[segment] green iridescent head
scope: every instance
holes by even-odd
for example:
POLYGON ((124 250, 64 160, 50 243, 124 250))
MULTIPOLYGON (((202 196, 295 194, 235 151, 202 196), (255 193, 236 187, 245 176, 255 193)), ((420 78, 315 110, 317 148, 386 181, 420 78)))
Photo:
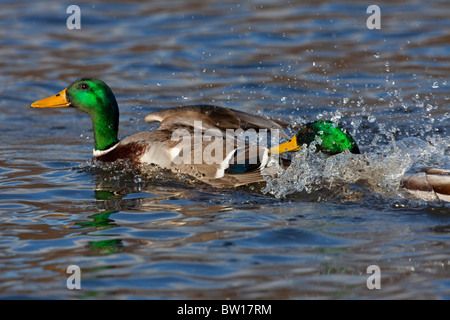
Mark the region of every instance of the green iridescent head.
POLYGON ((53 96, 34 102, 30 107, 40 108, 73 107, 87 113, 91 118, 93 125, 95 141, 95 150, 105 150, 118 142, 117 138, 119 121, 119 112, 117 102, 113 93, 109 87, 103 82, 99 80, 83 78, 75 81, 65 89, 53 96))
POLYGON ((343 128, 334 122, 323 120, 320 121, 312 122, 305 125, 299 130, 291 140, 271 149, 271 153, 280 154, 285 152, 296 151, 300 150, 300 149, 303 144, 310 145, 315 141, 316 150, 328 154, 332 155, 340 153, 347 149, 352 153, 357 154, 361 153, 356 142, 352 136, 343 128))
POLYGON ((301 145, 305 144, 309 145, 315 141, 317 150, 331 155, 340 153, 347 149, 352 153, 360 154, 360 151, 356 142, 352 136, 343 128, 337 124, 330 121, 321 120, 307 124, 300 130, 296 134, 297 145, 301 145))

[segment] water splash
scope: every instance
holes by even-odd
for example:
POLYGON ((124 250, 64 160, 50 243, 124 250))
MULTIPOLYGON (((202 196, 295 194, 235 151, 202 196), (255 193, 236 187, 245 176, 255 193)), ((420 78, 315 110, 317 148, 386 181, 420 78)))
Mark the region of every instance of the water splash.
POLYGON ((377 151, 357 155, 346 152, 330 157, 320 153, 315 153, 314 146, 304 148, 293 155, 291 165, 285 169, 280 168, 276 177, 266 176, 266 185, 261 191, 266 194, 271 194, 277 198, 282 198, 299 193, 315 195, 317 199, 344 197, 346 192, 357 185, 364 185, 363 193, 379 194, 384 198, 400 198, 404 197, 401 187, 401 181, 406 172, 410 171, 414 172, 425 166, 434 166, 442 168, 449 163, 449 156, 444 146, 449 144, 445 140, 435 136, 427 141, 416 138, 407 138, 396 142, 391 134, 391 142, 377 151))
POLYGON ((399 189, 400 182, 404 174, 411 167, 411 161, 410 157, 404 155, 398 150, 394 150, 389 154, 380 153, 362 154, 357 155, 346 152, 333 156, 329 157, 323 154, 310 152, 308 149, 304 149, 293 156, 291 165, 285 170, 281 170, 276 178, 266 177, 266 186, 262 191, 273 195, 278 198, 282 198, 297 192, 304 192, 309 193, 320 192, 321 196, 334 196, 339 193, 344 192, 344 188, 348 185, 363 181, 375 192, 381 193, 385 195, 397 193, 399 189))

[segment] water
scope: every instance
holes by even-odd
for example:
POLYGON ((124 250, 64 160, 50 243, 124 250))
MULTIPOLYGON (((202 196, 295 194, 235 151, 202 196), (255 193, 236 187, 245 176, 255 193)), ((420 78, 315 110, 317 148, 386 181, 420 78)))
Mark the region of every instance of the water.
POLYGON ((317 1, 310 5, 295 1, 216 1, 187 1, 115 2, 77 1, 81 9, 81 30, 67 30, 67 6, 56 1, 33 3, 26 1, 0 2, 0 123, 0 297, 88 299, 92 298, 219 299, 344 299, 353 298, 450 299, 450 204, 413 199, 397 187, 400 177, 427 165, 450 169, 449 126, 449 5, 447 1, 381 1, 381 30, 369 30, 366 26, 368 3, 317 1), (330 119, 341 122, 356 138, 364 155, 340 155, 330 160, 298 152, 292 168, 261 186, 219 191, 186 177, 174 177, 162 171, 146 176, 134 171, 99 168, 91 162, 93 139, 89 117, 68 109, 30 110, 29 103, 58 92, 78 77, 97 77, 108 83, 116 94, 121 110, 121 137, 150 128, 142 119, 153 110, 185 104, 209 103, 288 120, 294 125, 317 119, 330 119), (81 268, 81 290, 68 290, 66 267, 75 264, 81 268), (381 272, 381 290, 367 289, 368 266, 379 265, 381 272))

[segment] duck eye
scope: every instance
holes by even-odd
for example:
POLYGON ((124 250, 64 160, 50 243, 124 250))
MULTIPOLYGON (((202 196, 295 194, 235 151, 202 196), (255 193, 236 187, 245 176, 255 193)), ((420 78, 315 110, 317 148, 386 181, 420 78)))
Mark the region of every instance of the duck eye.
POLYGON ((89 87, 86 83, 82 83, 78 85, 78 88, 82 90, 86 90, 90 88, 89 87))

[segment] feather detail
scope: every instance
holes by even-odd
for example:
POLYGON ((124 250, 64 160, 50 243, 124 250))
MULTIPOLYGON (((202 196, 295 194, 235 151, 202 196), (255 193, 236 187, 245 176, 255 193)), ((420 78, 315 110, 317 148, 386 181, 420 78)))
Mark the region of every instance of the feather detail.
POLYGON ((196 121, 201 121, 203 131, 214 128, 224 131, 228 129, 240 129, 247 130, 251 129, 258 130, 264 129, 269 130, 279 130, 280 135, 285 138, 289 138, 283 129, 289 125, 281 121, 269 119, 261 116, 252 115, 244 112, 210 105, 195 105, 193 106, 187 106, 171 108, 157 111, 151 113, 145 117, 145 122, 161 122, 161 127, 157 130, 174 130, 178 128, 194 128, 196 121))
POLYGON ((402 187, 417 198, 429 201, 441 200, 450 202, 450 170, 431 168, 424 168, 422 172, 417 174, 405 176, 402 181, 402 187))

